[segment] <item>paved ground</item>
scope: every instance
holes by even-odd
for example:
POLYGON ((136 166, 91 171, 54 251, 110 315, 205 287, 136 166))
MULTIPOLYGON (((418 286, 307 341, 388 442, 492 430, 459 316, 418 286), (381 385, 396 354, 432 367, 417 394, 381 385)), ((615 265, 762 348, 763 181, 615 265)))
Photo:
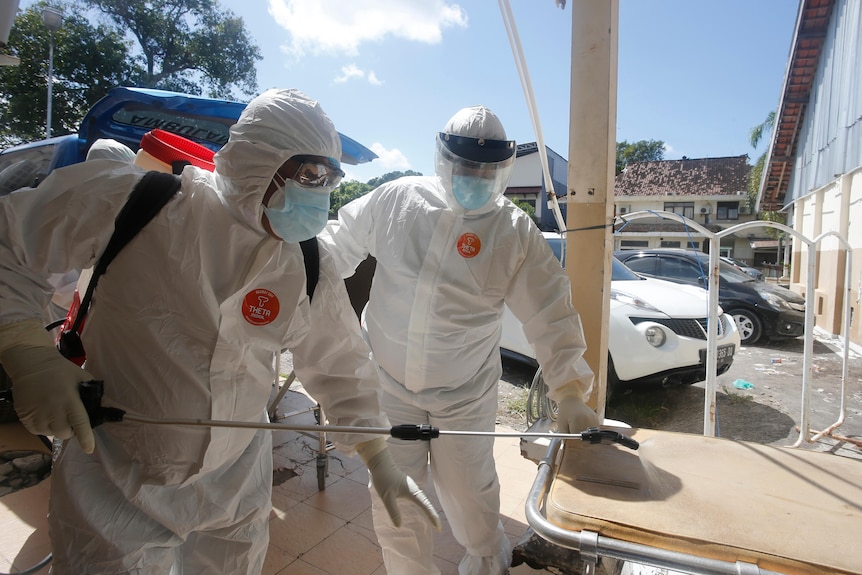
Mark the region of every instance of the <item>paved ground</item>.
MULTIPOLYGON (((792 445, 800 439, 803 396, 804 340, 800 338, 743 347, 738 351, 731 369, 717 379, 717 436, 775 445, 792 445)), ((692 386, 638 391, 617 396, 608 404, 606 416, 635 426, 703 434, 705 383, 692 386)), ((842 359, 840 342, 818 333, 815 337, 811 365, 809 425, 812 435, 837 422, 840 418, 842 401, 842 359)), ((862 366, 862 356, 851 345, 844 398, 844 423, 829 436, 814 442, 802 441, 804 447, 862 459, 862 366)), ((526 422, 525 414, 519 411, 535 370, 504 359, 504 371, 500 386, 499 421, 516 429, 524 429, 526 422)))

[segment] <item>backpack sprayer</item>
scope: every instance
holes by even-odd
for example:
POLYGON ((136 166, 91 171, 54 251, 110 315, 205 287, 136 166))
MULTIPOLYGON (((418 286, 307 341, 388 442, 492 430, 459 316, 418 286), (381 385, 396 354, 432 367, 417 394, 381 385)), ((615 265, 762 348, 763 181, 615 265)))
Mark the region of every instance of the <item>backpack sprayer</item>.
MULTIPOLYGON (((300 432, 322 432, 370 434, 388 435, 396 439, 429 441, 444 435, 507 437, 545 437, 565 439, 579 439, 592 444, 603 443, 617 443, 636 451, 640 445, 637 441, 616 431, 592 427, 580 433, 526 432, 494 432, 443 430, 427 424, 405 424, 388 427, 371 427, 324 425, 309 425, 263 422, 245 422, 218 420, 156 418, 130 414, 119 408, 101 406, 104 387, 103 381, 93 380, 78 384, 80 396, 90 419, 90 425, 94 428, 104 423, 130 421, 147 424, 262 429, 295 431, 300 432)), ((12 391, 0 392, 0 401, 12 401, 12 391)))

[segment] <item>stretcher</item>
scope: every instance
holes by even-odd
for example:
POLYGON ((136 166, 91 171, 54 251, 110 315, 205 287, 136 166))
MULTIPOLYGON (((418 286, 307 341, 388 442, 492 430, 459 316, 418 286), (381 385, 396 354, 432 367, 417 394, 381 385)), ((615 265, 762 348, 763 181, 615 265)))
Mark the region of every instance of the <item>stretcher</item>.
POLYGON ((528 524, 539 536, 559 546, 579 551, 588 573, 594 573, 599 556, 688 573, 749 575, 779 573, 787 575, 862 574, 862 461, 824 453, 689 434, 642 429, 620 429, 641 444, 637 452, 615 445, 553 440, 540 466, 525 507, 528 524))
MULTIPOLYGON (((294 410, 288 413, 279 413, 278 409, 280 404, 296 379, 296 375, 293 370, 281 383, 279 370, 281 361, 280 356, 276 360, 276 370, 274 386, 275 396, 268 406, 267 410, 270 421, 274 422, 301 415, 312 411, 316 422, 320 426, 326 422, 322 407, 316 402, 309 408, 294 410)), ((328 452, 334 449, 334 444, 327 439, 326 431, 322 428, 317 434, 318 447, 316 457, 317 482, 319 491, 325 490, 325 481, 328 474, 328 452)))

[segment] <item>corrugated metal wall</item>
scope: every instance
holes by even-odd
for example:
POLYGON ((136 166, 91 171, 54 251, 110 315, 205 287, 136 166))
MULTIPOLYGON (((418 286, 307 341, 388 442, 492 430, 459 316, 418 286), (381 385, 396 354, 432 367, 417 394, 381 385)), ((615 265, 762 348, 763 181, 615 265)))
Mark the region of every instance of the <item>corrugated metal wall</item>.
POLYGON ((836 0, 802 128, 800 134, 792 178, 785 201, 789 203, 804 196, 862 165, 862 3, 858 0, 836 0))

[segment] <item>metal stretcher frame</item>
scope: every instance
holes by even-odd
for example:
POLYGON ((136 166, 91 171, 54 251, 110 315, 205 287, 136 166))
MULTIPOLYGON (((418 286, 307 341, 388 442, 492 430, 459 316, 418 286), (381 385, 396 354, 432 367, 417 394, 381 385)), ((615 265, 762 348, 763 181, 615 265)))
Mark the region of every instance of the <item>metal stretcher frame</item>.
MULTIPOLYGON (((277 392, 267 409, 269 418, 272 422, 313 411, 318 425, 324 424, 326 420, 322 407, 317 403, 307 409, 283 414, 278 414, 278 407, 296 377, 295 371, 291 371, 282 384, 280 380, 280 353, 275 360, 276 369, 274 387, 277 392)), ((316 458, 317 483, 319 491, 325 490, 325 480, 328 475, 328 452, 335 447, 327 440, 326 431, 322 430, 317 433, 318 447, 316 458)))
MULTIPOLYGON (((586 575, 593 575, 596 571, 599 556, 699 575, 772 575, 799 572, 811 573, 810 564, 797 563, 801 568, 778 571, 769 570, 754 563, 743 561, 729 561, 708 557, 704 557, 677 550, 671 550, 638 542, 628 541, 600 534, 591 530, 569 530, 550 520, 548 509, 550 492, 562 458, 561 439, 553 439, 545 456, 540 462, 536 477, 525 505, 525 511, 527 522, 537 535, 556 545, 579 552, 584 563, 586 575)), ((785 558, 784 564, 795 565, 797 560, 792 558, 785 558)), ((660 542, 660 538, 655 538, 653 533, 647 533, 646 539, 660 542)), ((800 540, 799 546, 812 545, 809 540, 800 540)), ((829 567, 824 567, 823 573, 832 572, 829 567)), ((841 569, 833 572, 844 573, 849 572, 841 569)), ((702 548, 707 553, 705 540, 702 548)), ((852 493, 858 494, 856 486, 852 493)), ((817 525, 812 525, 811 529, 817 529, 817 525)), ((854 516, 858 517, 857 509, 854 516)))

